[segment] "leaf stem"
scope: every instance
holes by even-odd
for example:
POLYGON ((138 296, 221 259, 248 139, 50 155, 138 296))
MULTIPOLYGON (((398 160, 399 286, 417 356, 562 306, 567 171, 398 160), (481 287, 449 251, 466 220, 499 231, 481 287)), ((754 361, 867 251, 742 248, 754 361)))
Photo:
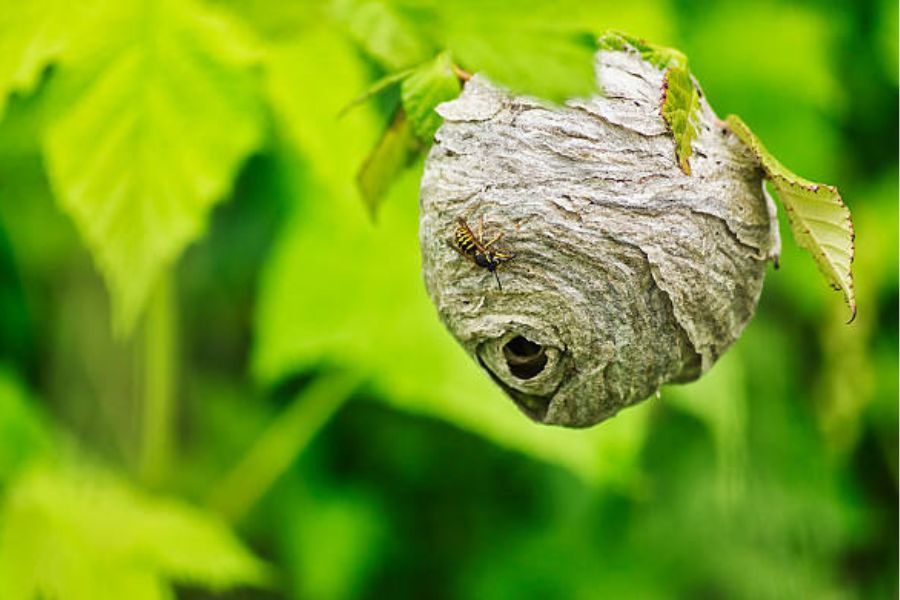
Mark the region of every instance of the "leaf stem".
POLYGON ((464 83, 468 81, 472 78, 472 74, 469 72, 463 69, 454 63, 452 67, 454 73, 460 82, 464 83))
POLYGON ((361 378, 357 375, 339 372, 322 375, 305 387, 259 438, 244 457, 224 479, 214 488, 208 499, 208 505, 231 522, 239 521, 266 493, 343 404, 361 384, 361 378))
POLYGON ((143 334, 142 373, 143 388, 142 441, 139 470, 141 481, 150 486, 158 485, 166 477, 172 456, 172 433, 174 422, 173 416, 175 405, 175 386, 177 374, 177 325, 173 276, 167 272, 161 278, 150 300, 143 334))

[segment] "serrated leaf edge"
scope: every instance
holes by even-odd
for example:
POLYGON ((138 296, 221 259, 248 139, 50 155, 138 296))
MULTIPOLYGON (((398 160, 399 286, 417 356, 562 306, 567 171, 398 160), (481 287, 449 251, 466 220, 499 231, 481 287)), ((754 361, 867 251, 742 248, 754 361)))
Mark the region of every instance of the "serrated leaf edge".
MULTIPOLYGON (((835 186, 813 182, 798 176, 782 165, 765 147, 759 139, 737 115, 729 115, 724 122, 728 127, 752 153, 777 191, 793 230, 798 230, 814 242, 814 247, 809 247, 797 238, 798 245, 821 258, 815 263, 832 288, 842 292, 845 300, 851 310, 851 315, 847 323, 852 323, 857 314, 852 267, 855 256, 855 231, 849 209, 843 201, 841 194, 835 186), (849 231, 849 265, 844 284, 841 271, 824 249, 827 245, 822 243, 801 218, 796 215, 795 209, 782 191, 783 188, 800 188, 815 195, 823 188, 832 194, 843 220, 849 231), (822 261, 829 267, 831 274, 823 268, 822 261), (794 177, 789 178, 785 173, 794 177)), ((838 228, 844 234, 839 224, 833 221, 826 221, 825 224, 838 228)), ((843 253, 843 249, 838 250, 843 253)))
POLYGON ((673 123, 666 114, 666 108, 669 97, 669 76, 675 70, 683 67, 668 67, 664 73, 660 101, 660 115, 666 124, 668 130, 674 139, 676 160, 681 170, 689 177, 692 173, 689 160, 693 153, 692 142, 697 136, 696 124, 698 120, 700 107, 699 98, 699 93, 689 71, 686 67, 683 69, 690 82, 692 94, 687 111, 687 129, 681 140, 674 129, 673 123), (681 149, 683 144, 687 145, 683 153, 681 149))
POLYGON ((616 30, 610 30, 599 36, 598 45, 599 50, 625 52, 631 51, 637 52, 644 61, 664 72, 660 92, 660 100, 659 113, 675 143, 675 155, 678 166, 687 176, 692 175, 689 160, 693 153, 691 143, 698 133, 694 124, 697 120, 700 108, 700 95, 695 81, 689 69, 687 57, 677 49, 652 44, 641 38, 616 30), (674 130, 672 121, 666 116, 666 104, 668 100, 669 76, 675 70, 682 70, 690 82, 692 90, 692 97, 689 103, 687 119, 689 128, 686 133, 687 149, 682 153, 681 148, 685 140, 680 140, 674 130))

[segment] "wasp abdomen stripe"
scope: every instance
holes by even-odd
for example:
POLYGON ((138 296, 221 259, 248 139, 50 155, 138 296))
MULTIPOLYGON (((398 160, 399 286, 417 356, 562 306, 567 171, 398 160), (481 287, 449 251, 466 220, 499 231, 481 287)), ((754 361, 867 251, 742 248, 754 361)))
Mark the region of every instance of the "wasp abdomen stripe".
POLYGON ((456 241, 458 246, 463 250, 468 253, 474 252, 476 248, 476 244, 472 236, 467 230, 459 229, 456 233, 456 241))

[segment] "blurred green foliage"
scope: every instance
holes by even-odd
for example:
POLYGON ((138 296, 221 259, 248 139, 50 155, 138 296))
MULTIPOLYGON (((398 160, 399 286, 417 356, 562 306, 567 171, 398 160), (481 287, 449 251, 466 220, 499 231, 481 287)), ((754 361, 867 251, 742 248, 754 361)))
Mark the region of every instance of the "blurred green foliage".
POLYGON ((695 598, 895 597, 897 592, 898 202, 897 5, 886 0, 752 3, 635 0, 630 3, 370 0, 280 1, 96 0, 81 3, 43 0, 3 4, 0 18, 0 598, 204 598, 220 589, 233 598, 463 597, 468 598, 695 598), (538 427, 522 417, 443 330, 421 284, 416 228, 421 149, 439 121, 426 107, 455 93, 451 63, 551 99, 591 90, 593 39, 606 29, 621 29, 683 51, 717 114, 739 113, 785 166, 814 180, 837 184, 855 219, 857 320, 847 327, 841 297, 827 292, 812 260, 787 238, 780 271, 770 272, 758 314, 734 348, 699 382, 673 388, 590 431, 538 427), (398 70, 405 72, 347 111, 341 109, 398 70), (360 199, 359 185, 370 199, 386 196, 374 214, 360 199), (391 123, 395 137, 377 142, 391 123))

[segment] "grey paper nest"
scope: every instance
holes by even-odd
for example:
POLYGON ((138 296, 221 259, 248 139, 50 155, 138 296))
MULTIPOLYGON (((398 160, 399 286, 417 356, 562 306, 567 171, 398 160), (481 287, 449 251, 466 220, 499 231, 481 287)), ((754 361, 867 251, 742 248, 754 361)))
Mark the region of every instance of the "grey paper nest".
POLYGON ((426 287, 443 321, 455 337, 530 418, 542 423, 576 427, 591 426, 652 395, 662 384, 695 380, 734 342, 754 312, 761 290, 767 261, 778 249, 773 205, 765 193, 758 164, 715 116, 704 97, 691 159, 692 175, 685 175, 676 163, 674 141, 659 111, 662 72, 632 52, 603 52, 597 54, 595 66, 602 95, 557 106, 509 94, 478 75, 468 81, 460 97, 437 108, 444 120, 428 157, 421 189, 420 239, 426 287), (460 218, 476 233, 482 220, 485 242, 502 232, 505 236, 492 247, 516 255, 497 269, 502 291, 488 270, 476 264, 452 245, 460 218))

